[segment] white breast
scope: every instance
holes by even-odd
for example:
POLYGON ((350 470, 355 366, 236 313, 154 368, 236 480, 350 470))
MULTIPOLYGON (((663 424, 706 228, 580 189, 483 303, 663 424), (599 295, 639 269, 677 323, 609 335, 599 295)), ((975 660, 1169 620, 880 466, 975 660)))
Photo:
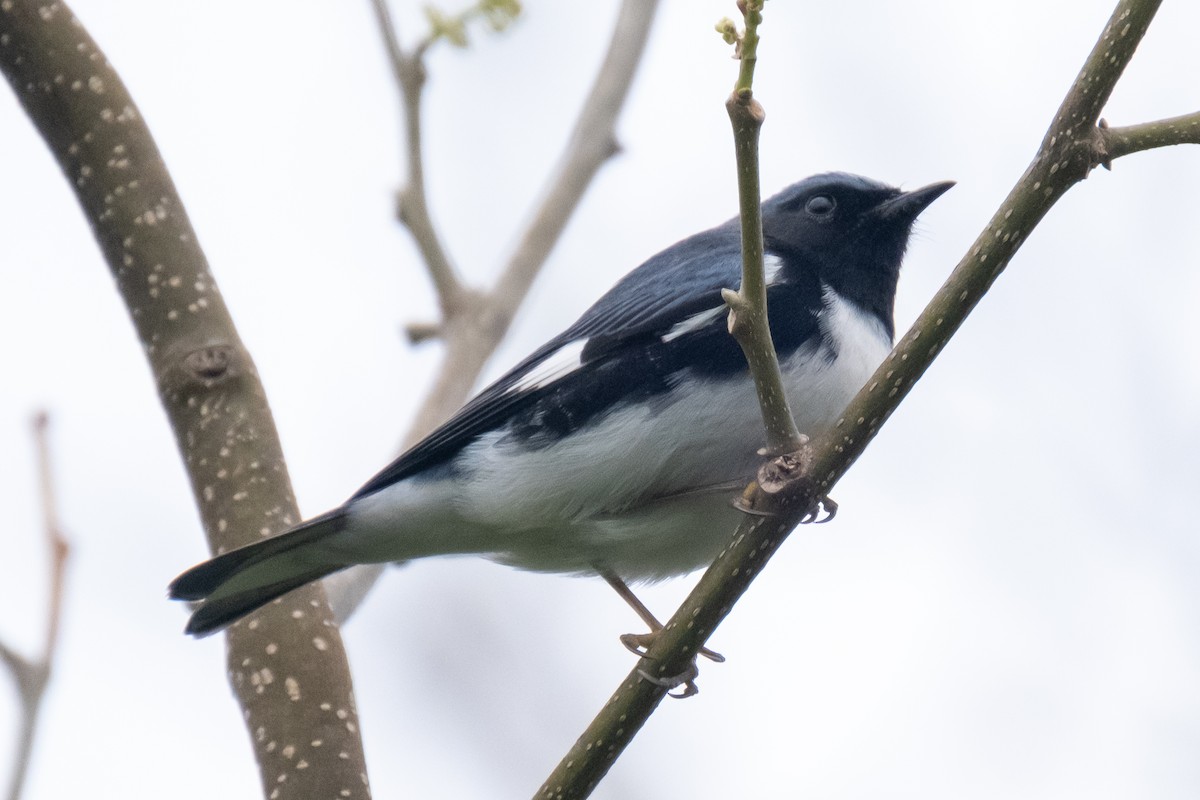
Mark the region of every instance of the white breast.
POLYGON ((889 354, 892 344, 888 331, 876 316, 840 295, 829 286, 824 286, 823 300, 825 307, 818 319, 824 341, 814 360, 810 354, 809 361, 794 357, 781 365, 790 402, 801 432, 813 434, 832 424, 847 404, 889 354))
MULTIPOLYGON (((756 453, 764 441, 761 415, 751 380, 715 381, 695 376, 683 376, 668 402, 663 398, 618 409, 565 440, 531 451, 499 431, 487 434, 466 449, 461 464, 470 464, 471 474, 459 498, 459 510, 467 519, 509 530, 559 528, 565 551, 592 539, 607 560, 635 564, 639 552, 671 552, 671 541, 700 564, 711 554, 693 551, 708 537, 697 537, 695 516, 673 509, 683 525, 673 525, 669 515, 646 514, 641 498, 682 493, 698 488, 750 479, 760 460, 756 453), (613 553, 614 537, 630 552, 613 553)), ((801 431, 813 435, 831 425, 890 350, 889 333, 875 317, 827 287, 819 321, 824 337, 792 354, 781 365, 786 390, 801 431)), ((554 561, 542 538, 536 561, 554 561)))
MULTIPOLYGON (((718 381, 684 374, 669 399, 661 396, 644 403, 615 409, 564 440, 532 450, 500 430, 483 435, 457 458, 455 476, 430 481, 410 480, 359 503, 354 547, 371 549, 377 559, 418 557, 439 552, 482 552, 517 566, 548 571, 587 571, 595 564, 606 564, 629 580, 654 579, 686 572, 708 563, 729 538, 738 517, 729 502, 762 461, 756 452, 765 442, 760 412, 750 379, 718 381), (406 535, 396 536, 397 521, 406 529, 406 535)), ((819 323, 824 336, 785 358, 780 370, 800 431, 813 435, 831 425, 890 350, 890 339, 882 323, 827 287, 819 323)), ((569 351, 554 366, 569 373, 575 353, 569 351)))

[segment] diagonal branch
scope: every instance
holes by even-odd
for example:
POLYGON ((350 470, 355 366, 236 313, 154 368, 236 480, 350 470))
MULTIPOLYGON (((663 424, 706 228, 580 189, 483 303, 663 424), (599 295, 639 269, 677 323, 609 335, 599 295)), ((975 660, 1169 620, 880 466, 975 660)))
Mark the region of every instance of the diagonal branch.
MULTIPOLYGON (((253 362, 239 338, 174 185, 149 130, 116 71, 63 1, 51 4, 0 2, 0 68, 68 179, 108 263, 148 361, 183 457, 212 551, 221 552, 289 527, 300 520, 273 419, 253 362)), ((264 794, 276 799, 370 795, 347 659, 319 583, 292 592, 285 603, 272 603, 228 631, 229 678, 242 707, 259 764, 264 794)))
MULTIPOLYGON (((539 790, 537 798, 586 798, 662 700, 666 690, 641 675, 679 675, 794 526, 845 473, 993 283, 1031 231, 1067 189, 1082 180, 1107 156, 1098 144, 1103 136, 1096 120, 1157 10, 1160 0, 1121 0, 1063 103, 1033 161, 941 290, 878 371, 848 406, 833 433, 813 443, 795 459, 777 459, 760 470, 759 486, 751 485, 747 497, 767 515, 745 518, 728 546, 705 573, 642 660, 628 676, 539 790)), ((1165 139, 1163 144, 1196 139, 1165 139)), ((1149 146, 1147 135, 1139 143, 1149 146)))
POLYGON ((621 150, 615 132, 616 121, 631 87, 651 29, 659 0, 625 0, 621 5, 607 52, 563 154, 531 221, 487 299, 496 307, 497 323, 503 325, 502 335, 591 182, 602 165, 621 150))

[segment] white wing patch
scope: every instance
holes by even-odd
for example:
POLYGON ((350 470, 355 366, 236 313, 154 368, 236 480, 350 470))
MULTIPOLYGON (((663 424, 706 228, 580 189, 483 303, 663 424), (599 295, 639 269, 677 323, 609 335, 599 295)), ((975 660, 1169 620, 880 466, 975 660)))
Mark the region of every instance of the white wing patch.
POLYGON ((582 339, 569 342, 561 347, 515 382, 508 392, 513 393, 542 388, 562 379, 579 369, 582 365, 582 355, 588 340, 582 339))
MULTIPOLYGON (((666 343, 703 328, 711 322, 726 313, 728 308, 723 304, 717 307, 700 312, 688 317, 671 328, 661 337, 661 341, 666 343)), ((784 266, 784 260, 778 255, 767 253, 764 257, 764 275, 766 283, 770 285, 780 282, 780 274, 784 266)))
POLYGON ((727 306, 723 305, 693 314, 670 328, 666 333, 661 336, 661 341, 666 343, 703 328, 711 322, 727 312, 727 306))

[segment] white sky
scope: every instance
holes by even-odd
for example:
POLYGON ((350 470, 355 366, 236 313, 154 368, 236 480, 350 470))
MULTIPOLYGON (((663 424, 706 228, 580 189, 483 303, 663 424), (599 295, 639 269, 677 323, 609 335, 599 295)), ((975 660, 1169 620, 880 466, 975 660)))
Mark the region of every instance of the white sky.
MULTIPOLYGON (((699 698, 662 707, 598 791, 596 797, 925 798, 1195 797, 1200 789, 1200 538, 1197 534, 1200 365, 1200 150, 1179 148, 1126 158, 1070 192, 1036 232, 978 311, 840 487, 837 523, 797 532, 710 643, 730 661, 702 667, 699 698)), ((156 136, 273 404, 302 510, 310 515, 340 502, 390 458, 437 360, 436 345, 412 350, 397 333, 405 322, 430 318, 430 289, 390 211, 401 172, 397 100, 366 2, 159 3, 154 0, 75 0, 74 7, 125 79, 156 136)), ((61 648, 26 797, 257 797, 258 783, 244 730, 224 678, 222 641, 183 638, 184 610, 163 600, 166 581, 206 555, 186 482, 132 329, 67 185, 7 91, 0 93, 0 332, 6 369, 0 399, 0 504, 7 512, 0 569, 0 637, 30 652, 40 640, 45 583, 28 416, 40 406, 51 408, 62 514, 74 544, 61 648)), ((1111 9, 1111 1, 768 3, 757 88, 769 115, 762 141, 766 192, 815 172, 840 168, 911 187, 951 177, 960 183, 924 215, 901 282, 897 322, 902 331, 945 277, 1026 164, 1111 9)), ((376 797, 528 797, 632 665, 615 637, 638 623, 601 582, 520 573, 475 559, 441 559, 390 572, 346 631, 376 797)), ((619 130, 625 151, 600 174, 490 372, 494 375, 569 322, 622 274, 662 247, 734 214, 734 175, 723 103, 736 69, 711 26, 733 2, 667 1, 619 130)), ((506 256, 559 150, 605 45, 617 2, 529 2, 525 19, 505 37, 479 36, 468 53, 439 48, 431 58, 427 126, 432 203, 453 256, 472 280, 487 280, 506 256)), ((1196 111, 1200 6, 1167 2, 1105 114, 1116 125, 1196 111)), ((0 688, 0 774, 7 770, 16 703, 0 688)), ((643 592, 666 615, 694 582, 683 578, 643 592)), ((397 6, 410 40, 420 16, 397 6)))

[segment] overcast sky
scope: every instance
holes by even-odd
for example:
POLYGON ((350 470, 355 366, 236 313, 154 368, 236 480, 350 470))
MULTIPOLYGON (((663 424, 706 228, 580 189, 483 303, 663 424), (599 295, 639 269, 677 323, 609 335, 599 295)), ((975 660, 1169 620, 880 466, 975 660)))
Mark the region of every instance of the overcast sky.
MULTIPOLYGON (((664 704, 600 788, 596 797, 927 798, 1196 797, 1200 790, 1200 462, 1200 149, 1179 148, 1127 157, 1069 192, 1037 230, 988 297, 835 493, 842 510, 835 524, 797 532, 710 642, 729 662, 702 666, 698 698, 664 704)), ((432 316, 430 289, 406 236, 392 220, 392 194, 402 178, 397 98, 366 0, 229 3, 77 0, 72 5, 123 77, 162 149, 226 300, 267 386, 302 511, 312 515, 340 502, 391 458, 438 360, 437 345, 411 349, 400 328, 432 316)), ((258 777, 224 673, 222 640, 183 637, 184 610, 163 600, 167 580, 207 554, 184 473, 126 313, 66 183, 8 91, 0 92, 0 330, 5 368, 0 401, 0 504, 6 511, 0 572, 0 638, 30 653, 40 641, 46 583, 28 416, 50 409, 62 516, 74 546, 59 655, 26 797, 257 797, 258 777)), ((896 322, 903 331, 933 294, 1026 165, 1111 10, 1112 0, 772 2, 767 7, 756 90, 768 113, 761 143, 765 192, 830 168, 857 172, 910 188, 946 178, 960 183, 923 216, 901 280, 896 322)), ((616 638, 639 623, 602 582, 521 573, 477 559, 438 559, 391 571, 345 630, 376 797, 529 797, 632 665, 616 638)), ((733 2, 666 0, 619 129, 624 152, 600 173, 488 374, 497 374, 571 321, 621 275, 658 250, 735 213, 734 171, 724 102, 736 68, 712 26, 733 2)), ((453 257, 471 281, 487 282, 507 256, 562 146, 603 51, 617 3, 528 1, 524 18, 505 36, 477 35, 469 52, 438 48, 431 55, 426 124, 432 209, 453 257)), ((1116 125, 1200 109, 1200 6, 1166 2, 1104 115, 1116 125)), ((666 616, 693 584, 694 575, 644 590, 644 599, 666 616)), ((0 688, 0 776, 7 770, 16 703, 0 688)), ((396 5, 407 41, 422 29, 416 6, 396 5)))

